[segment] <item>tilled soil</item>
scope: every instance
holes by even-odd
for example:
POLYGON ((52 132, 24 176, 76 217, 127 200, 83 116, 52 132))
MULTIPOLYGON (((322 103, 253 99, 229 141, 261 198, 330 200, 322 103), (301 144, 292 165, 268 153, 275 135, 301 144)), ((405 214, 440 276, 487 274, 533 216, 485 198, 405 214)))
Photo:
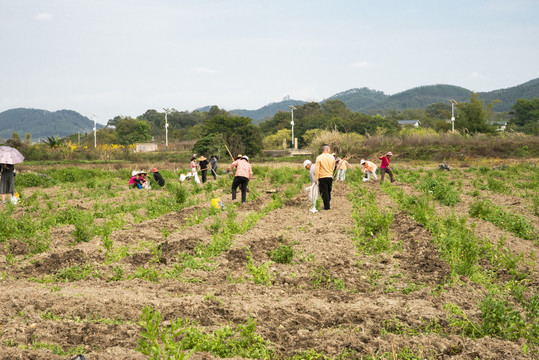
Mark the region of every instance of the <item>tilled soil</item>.
MULTIPOLYGON (((82 346, 87 359, 146 359, 136 350, 141 328, 136 324, 144 307, 149 305, 160 311, 165 322, 181 318, 193 320, 208 332, 230 324, 241 324, 251 317, 257 321, 257 333, 267 340, 276 358, 286 358, 311 349, 333 358, 348 351, 350 360, 385 354, 388 358, 406 348, 425 358, 440 359, 525 359, 521 343, 486 337, 474 340, 461 336, 450 325, 444 304, 455 303, 472 319, 478 316, 478 302, 482 296, 481 289, 471 282, 449 287, 446 282, 451 270, 433 245, 430 233, 405 213, 399 210, 391 199, 381 191, 378 183, 363 184, 376 194, 379 208, 394 211, 394 220, 390 230, 396 251, 369 256, 358 253, 354 243, 352 228, 358 226, 351 217, 354 210, 348 196, 352 191, 346 183, 335 183, 333 191, 332 210, 309 214, 303 191, 263 217, 249 230, 235 235, 230 249, 216 257, 209 268, 195 270, 187 268, 179 279, 160 279, 158 283, 140 279, 110 281, 113 267, 122 267, 126 277, 141 267, 165 270, 180 262, 179 253, 195 255, 196 246, 210 242, 213 217, 208 217, 198 224, 185 227, 186 218, 196 210, 190 208, 130 226, 111 235, 114 244, 135 246, 141 240, 159 242, 159 257, 149 249, 142 248, 113 263, 106 263, 103 246, 97 237, 88 243, 73 245, 66 239, 53 239, 56 246, 34 258, 23 259, 24 250, 11 252, 19 255, 13 264, 8 264, 4 255, 0 259, 1 284, 0 301, 0 359, 69 359, 74 356, 54 355, 49 349, 35 349, 39 343, 56 344, 66 350, 82 346), (282 245, 292 245, 295 254, 291 264, 270 263, 269 270, 273 277, 271 287, 254 283, 246 265, 249 259, 257 266, 270 261, 270 251, 282 245), (71 266, 91 264, 93 271, 106 275, 71 282, 41 283, 31 280, 52 274, 71 266), (170 230, 170 235, 164 237, 162 228, 170 230)), ((237 207, 237 221, 263 208, 272 198, 261 190, 259 199, 250 194, 246 205, 237 207)), ((215 354, 195 353, 190 359, 216 359, 215 354)), ((69 236, 70 231, 56 231, 55 236, 69 236)))

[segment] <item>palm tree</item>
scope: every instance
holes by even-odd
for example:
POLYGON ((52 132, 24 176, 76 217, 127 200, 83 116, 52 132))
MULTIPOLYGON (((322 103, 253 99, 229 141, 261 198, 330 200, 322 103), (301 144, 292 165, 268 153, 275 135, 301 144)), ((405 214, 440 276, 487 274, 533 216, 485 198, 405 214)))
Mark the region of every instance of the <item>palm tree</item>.
POLYGON ((42 142, 48 145, 49 145, 52 150, 58 149, 61 145, 61 142, 58 135, 55 136, 57 137, 47 137, 47 139, 46 140, 42 140, 42 142))

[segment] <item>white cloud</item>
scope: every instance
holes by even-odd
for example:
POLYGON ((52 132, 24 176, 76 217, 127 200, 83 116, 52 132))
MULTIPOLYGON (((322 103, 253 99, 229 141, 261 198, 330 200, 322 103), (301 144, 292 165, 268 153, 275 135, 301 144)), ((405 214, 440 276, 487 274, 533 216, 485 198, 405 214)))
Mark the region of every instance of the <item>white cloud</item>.
POLYGON ((351 64, 351 67, 356 68, 364 68, 371 67, 372 65, 372 64, 366 61, 362 61, 358 62, 351 64))
POLYGON ((196 73, 207 74, 213 74, 217 72, 216 70, 204 67, 196 67, 192 70, 196 73))
POLYGON ((41 13, 36 16, 35 15, 35 20, 40 21, 49 21, 53 19, 53 14, 49 13, 41 13))
POLYGON ((476 79, 480 78, 483 76, 480 73, 476 72, 472 72, 470 75, 471 78, 476 79))

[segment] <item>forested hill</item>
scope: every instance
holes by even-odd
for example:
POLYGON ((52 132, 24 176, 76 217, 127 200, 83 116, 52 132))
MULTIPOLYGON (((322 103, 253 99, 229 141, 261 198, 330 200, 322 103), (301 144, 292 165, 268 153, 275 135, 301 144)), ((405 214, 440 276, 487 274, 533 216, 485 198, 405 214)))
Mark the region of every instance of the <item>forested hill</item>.
MULTIPOLYGON (((416 87, 393 95, 387 95, 380 91, 364 88, 354 88, 329 97, 321 102, 333 99, 338 99, 344 102, 350 110, 370 114, 382 113, 394 109, 399 110, 409 108, 425 108, 432 103, 448 103, 448 100, 453 99, 459 102, 466 102, 470 100, 471 90, 457 86, 440 84, 416 87)), ((501 100, 493 106, 493 110, 499 112, 510 111, 517 99, 528 99, 539 98, 539 78, 538 78, 514 87, 486 92, 479 92, 479 97, 487 104, 495 100, 501 100)), ((231 113, 252 118, 255 123, 259 123, 272 116, 279 111, 289 111, 288 105, 304 104, 305 102, 297 100, 282 100, 284 101, 269 104, 257 110, 232 110, 231 113)))
POLYGON ((290 111, 289 106, 293 106, 302 105, 306 103, 305 101, 295 100, 290 99, 286 99, 280 102, 271 103, 257 110, 252 110, 238 109, 230 111, 231 114, 252 118, 255 125, 267 119, 272 117, 280 111, 290 111))
POLYGON ((425 108, 429 105, 435 103, 447 103, 449 99, 454 99, 459 102, 464 102, 470 99, 471 91, 461 87, 449 85, 430 85, 428 86, 423 86, 407 90, 370 103, 358 108, 353 109, 349 107, 352 111, 357 111, 365 113, 378 113, 394 109, 421 108, 425 108))
MULTIPOLYGON (((7 139, 12 137, 13 132, 17 132, 20 137, 24 139, 26 133, 30 133, 34 142, 40 139, 44 139, 49 136, 54 136, 58 135, 62 137, 79 132, 84 133, 93 131, 94 122, 86 117, 72 110, 61 110, 53 112, 36 109, 19 108, 3 111, 0 115, 0 138, 7 139)), ((104 126, 100 124, 96 124, 98 129, 104 126)))
POLYGON ((494 111, 509 111, 517 99, 526 99, 530 100, 534 98, 539 98, 539 78, 538 78, 517 86, 488 92, 480 92, 479 94, 481 99, 484 99, 487 104, 495 100, 500 100, 500 103, 495 104, 493 108, 494 111))
MULTIPOLYGON (((359 108, 355 108, 349 107, 354 103, 343 100, 351 110, 367 113, 371 113, 381 112, 394 109, 419 108, 424 108, 433 103, 447 103, 449 99, 454 99, 458 102, 467 102, 470 98, 471 90, 456 86, 448 85, 432 85, 418 87, 401 92, 359 108)), ((500 100, 494 105, 493 110, 499 112, 510 111, 517 99, 528 99, 539 98, 539 78, 519 85, 514 87, 496 90, 489 92, 478 92, 479 98, 487 104, 495 100, 500 100)))

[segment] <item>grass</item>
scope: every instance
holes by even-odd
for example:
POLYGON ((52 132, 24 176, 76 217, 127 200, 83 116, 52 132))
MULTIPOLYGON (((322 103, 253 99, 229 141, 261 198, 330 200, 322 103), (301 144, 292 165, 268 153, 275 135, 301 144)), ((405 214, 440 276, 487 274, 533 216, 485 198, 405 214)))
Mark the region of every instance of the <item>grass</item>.
POLYGON ((469 210, 469 215, 473 217, 488 221, 500 228, 508 231, 523 239, 538 241, 538 234, 530 222, 526 218, 521 215, 515 214, 493 203, 487 199, 479 199, 470 205, 469 210))

